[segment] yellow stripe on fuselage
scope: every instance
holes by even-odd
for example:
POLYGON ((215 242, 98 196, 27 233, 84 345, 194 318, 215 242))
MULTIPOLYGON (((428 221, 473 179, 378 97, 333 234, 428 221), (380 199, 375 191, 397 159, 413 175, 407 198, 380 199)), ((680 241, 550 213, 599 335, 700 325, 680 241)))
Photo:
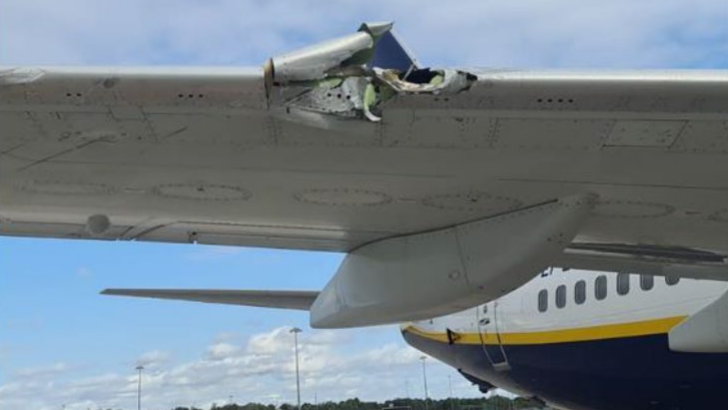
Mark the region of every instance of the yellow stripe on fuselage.
MULTIPOLYGON (((668 333, 671 329, 684 320, 684 316, 625 323, 593 326, 589 327, 534 332, 512 333, 500 333, 500 343, 507 345, 527 345, 574 342, 592 341, 664 334, 668 333)), ((499 344, 498 336, 491 333, 481 335, 476 333, 458 333, 454 344, 499 344)), ((428 332, 413 326, 409 326, 402 331, 407 332, 440 342, 449 343, 446 333, 428 332)))

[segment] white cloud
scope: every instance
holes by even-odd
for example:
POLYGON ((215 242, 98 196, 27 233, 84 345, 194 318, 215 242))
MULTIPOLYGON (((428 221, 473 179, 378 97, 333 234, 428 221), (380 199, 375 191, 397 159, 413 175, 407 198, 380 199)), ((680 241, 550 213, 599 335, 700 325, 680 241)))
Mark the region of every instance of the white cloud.
MULTIPOLYGON (((279 400, 293 402, 295 397, 293 341, 286 327, 251 336, 247 339, 236 343, 229 337, 217 338, 196 360, 172 364, 167 353, 154 351, 142 355, 137 361, 154 364, 143 371, 143 398, 150 408, 171 408, 176 405, 190 405, 207 406, 213 402, 224 403, 230 394, 242 402, 252 401, 273 402, 279 400)), ((344 331, 344 336, 336 336, 337 332, 315 331, 300 334, 300 368, 304 401, 312 401, 315 393, 319 401, 343 399, 354 395, 371 399, 384 399, 405 396, 405 382, 410 381, 412 394, 417 395, 419 383, 419 353, 403 344, 389 344, 356 350, 342 341, 354 336, 362 338, 368 330, 344 331)), ((58 363, 49 366, 18 371, 0 390, 4 410, 57 409, 59 403, 65 403, 68 410, 104 407, 132 407, 136 399, 137 375, 133 372, 126 374, 108 373, 92 375, 78 375, 68 364, 58 363)), ((453 375, 453 379, 460 388, 459 394, 478 395, 477 391, 448 368, 434 363, 428 367, 433 395, 442 397, 447 394, 444 388, 439 390, 434 386, 439 382, 443 385, 448 373, 453 375)))
POLYGON ((213 361, 219 360, 223 360, 236 354, 240 351, 239 347, 229 343, 222 342, 216 343, 208 347, 207 354, 208 358, 213 361))
POLYGON ((67 371, 69 366, 65 363, 59 362, 47 366, 30 368, 21 369, 15 372, 15 376, 22 378, 32 378, 37 379, 51 377, 67 371))
POLYGON ((274 330, 270 333, 255 335, 249 341, 247 349, 251 354, 267 355, 280 354, 284 352, 288 352, 293 346, 289 336, 290 328, 283 327, 274 330))
POLYGON ((162 351, 158 350, 154 350, 143 354, 133 363, 137 366, 152 367, 162 365, 169 361, 171 359, 171 355, 167 352, 162 351))

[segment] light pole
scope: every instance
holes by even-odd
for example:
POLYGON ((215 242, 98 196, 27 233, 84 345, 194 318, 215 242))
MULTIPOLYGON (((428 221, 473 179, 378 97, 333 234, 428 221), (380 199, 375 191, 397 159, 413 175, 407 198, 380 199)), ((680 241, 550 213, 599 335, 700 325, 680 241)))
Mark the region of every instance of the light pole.
POLYGON ((142 384, 142 371, 144 370, 144 366, 140 365, 135 368, 138 372, 138 410, 141 410, 141 404, 142 384))
POLYGON ((299 333, 303 331, 299 328, 295 327, 288 331, 294 335, 295 362, 296 378, 297 400, 297 406, 298 410, 301 410, 301 401, 300 386, 299 363, 298 335, 299 333))
POLYGON ((448 375, 449 395, 450 402, 450 406, 451 410, 453 410, 454 409, 452 383, 452 379, 451 375, 448 375))
POLYGON ((429 399, 428 390, 427 378, 426 367, 426 361, 427 357, 425 356, 421 356, 420 359, 422 363, 423 377, 424 390, 425 404, 425 409, 429 408, 428 407, 428 397, 429 399))

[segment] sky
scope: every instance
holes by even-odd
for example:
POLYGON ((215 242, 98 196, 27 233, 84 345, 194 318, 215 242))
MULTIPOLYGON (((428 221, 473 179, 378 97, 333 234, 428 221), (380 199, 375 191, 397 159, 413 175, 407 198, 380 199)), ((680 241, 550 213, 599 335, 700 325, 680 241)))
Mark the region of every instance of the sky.
MULTIPOLYGON (((320 289, 333 274, 342 256, 337 254, 202 246, 0 238, 0 409, 7 410, 85 409, 102 407, 135 408, 135 365, 145 364, 145 402, 149 408, 164 409, 177 405, 205 406, 229 401, 294 402, 293 340, 287 329, 301 327, 303 399, 310 402, 356 396, 374 400, 423 395, 419 353, 405 345, 394 326, 332 332, 309 329, 305 313, 174 302, 103 297, 97 293, 106 287, 165 287, 260 289, 320 289)), ((258 66, 269 56, 355 31, 362 21, 394 20, 400 36, 425 65, 536 68, 728 68, 728 3, 724 0, 549 0, 464 0, 456 2, 413 0, 324 1, 304 0, 3 0, 0 4, 0 65, 205 65, 258 66)), ((445 366, 430 360, 428 366, 431 397, 446 397, 451 375, 455 396, 476 396, 478 391, 445 366)))

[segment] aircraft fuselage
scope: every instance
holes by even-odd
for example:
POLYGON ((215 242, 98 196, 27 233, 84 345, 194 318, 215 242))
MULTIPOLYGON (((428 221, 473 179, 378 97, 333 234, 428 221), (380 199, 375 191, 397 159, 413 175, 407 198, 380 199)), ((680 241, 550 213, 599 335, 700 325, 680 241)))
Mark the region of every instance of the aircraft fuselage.
POLYGON ((403 326, 403 336, 409 344, 458 369, 486 389, 492 385, 526 396, 534 396, 556 406, 576 410, 684 410, 709 408, 722 400, 728 380, 728 353, 689 353, 672 351, 669 345, 668 332, 691 315, 718 299, 728 288, 725 282, 704 281, 633 275, 558 270, 543 274, 515 292, 493 302, 453 315, 403 326))

